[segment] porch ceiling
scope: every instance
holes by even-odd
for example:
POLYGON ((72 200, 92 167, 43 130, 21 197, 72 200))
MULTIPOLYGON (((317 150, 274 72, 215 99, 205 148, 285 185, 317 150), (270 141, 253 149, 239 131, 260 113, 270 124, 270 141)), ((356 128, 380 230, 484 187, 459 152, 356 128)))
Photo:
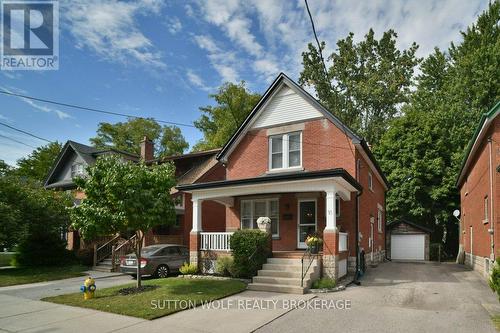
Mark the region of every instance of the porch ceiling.
POLYGON ((217 201, 226 205, 232 206, 233 202, 233 197, 238 196, 262 194, 279 193, 313 192, 317 191, 326 192, 335 192, 344 200, 351 200, 351 192, 357 192, 362 190, 361 185, 348 173, 343 169, 331 169, 333 170, 302 172, 279 174, 272 174, 260 177, 245 179, 220 181, 179 186, 177 190, 192 193, 193 200, 212 200, 217 201))

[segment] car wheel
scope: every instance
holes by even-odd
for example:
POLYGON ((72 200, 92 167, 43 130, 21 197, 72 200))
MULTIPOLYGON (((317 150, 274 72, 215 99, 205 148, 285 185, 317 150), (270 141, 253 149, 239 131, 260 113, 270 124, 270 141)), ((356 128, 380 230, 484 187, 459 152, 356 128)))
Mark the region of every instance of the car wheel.
POLYGON ((159 278, 167 278, 170 272, 169 267, 165 265, 161 265, 159 266, 158 266, 155 272, 155 276, 159 278))

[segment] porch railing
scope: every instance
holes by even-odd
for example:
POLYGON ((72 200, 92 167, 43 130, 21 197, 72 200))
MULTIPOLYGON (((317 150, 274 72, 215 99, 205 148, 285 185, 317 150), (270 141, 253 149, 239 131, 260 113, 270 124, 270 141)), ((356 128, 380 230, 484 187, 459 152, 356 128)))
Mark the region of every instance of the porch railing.
POLYGON ((136 240, 136 235, 133 235, 131 238, 120 244, 116 246, 113 246, 112 251, 111 260, 112 258, 113 271, 118 271, 120 264, 120 258, 128 254, 133 251, 136 240))
POLYGON ((121 236, 117 235, 112 238, 112 239, 108 241, 104 244, 98 247, 97 244, 94 244, 94 254, 93 263, 95 267, 99 262, 100 262, 111 255, 113 246, 115 246, 118 242, 121 236))
POLYGON ((200 250, 207 250, 226 251, 230 251, 230 239, 233 233, 234 232, 201 232, 201 243, 200 250))
POLYGON ((339 233, 339 252, 343 251, 347 251, 348 249, 348 233, 341 233, 343 232, 339 233))

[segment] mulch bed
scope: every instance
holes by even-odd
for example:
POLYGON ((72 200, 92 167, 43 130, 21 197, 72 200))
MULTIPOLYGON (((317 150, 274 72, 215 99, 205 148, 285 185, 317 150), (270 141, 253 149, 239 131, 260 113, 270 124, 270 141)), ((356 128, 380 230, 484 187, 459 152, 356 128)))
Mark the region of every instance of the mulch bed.
POLYGON ((120 289, 118 292, 121 295, 127 295, 136 294, 153 290, 158 288, 158 286, 152 285, 147 285, 145 286, 141 286, 140 288, 134 287, 120 289))

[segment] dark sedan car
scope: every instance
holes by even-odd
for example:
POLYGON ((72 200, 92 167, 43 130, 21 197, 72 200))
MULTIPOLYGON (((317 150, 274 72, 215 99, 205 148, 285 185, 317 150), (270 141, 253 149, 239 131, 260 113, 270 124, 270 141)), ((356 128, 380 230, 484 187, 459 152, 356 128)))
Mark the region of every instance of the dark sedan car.
MULTIPOLYGON (((141 275, 150 275, 161 278, 164 278, 168 276, 170 272, 178 271, 184 262, 189 262, 189 252, 186 246, 170 244, 158 244, 144 247, 141 252, 141 257, 140 261, 141 265, 141 275)), ((129 254, 121 258, 120 263, 120 268, 121 272, 133 276, 137 276, 137 263, 135 254, 129 254)))

